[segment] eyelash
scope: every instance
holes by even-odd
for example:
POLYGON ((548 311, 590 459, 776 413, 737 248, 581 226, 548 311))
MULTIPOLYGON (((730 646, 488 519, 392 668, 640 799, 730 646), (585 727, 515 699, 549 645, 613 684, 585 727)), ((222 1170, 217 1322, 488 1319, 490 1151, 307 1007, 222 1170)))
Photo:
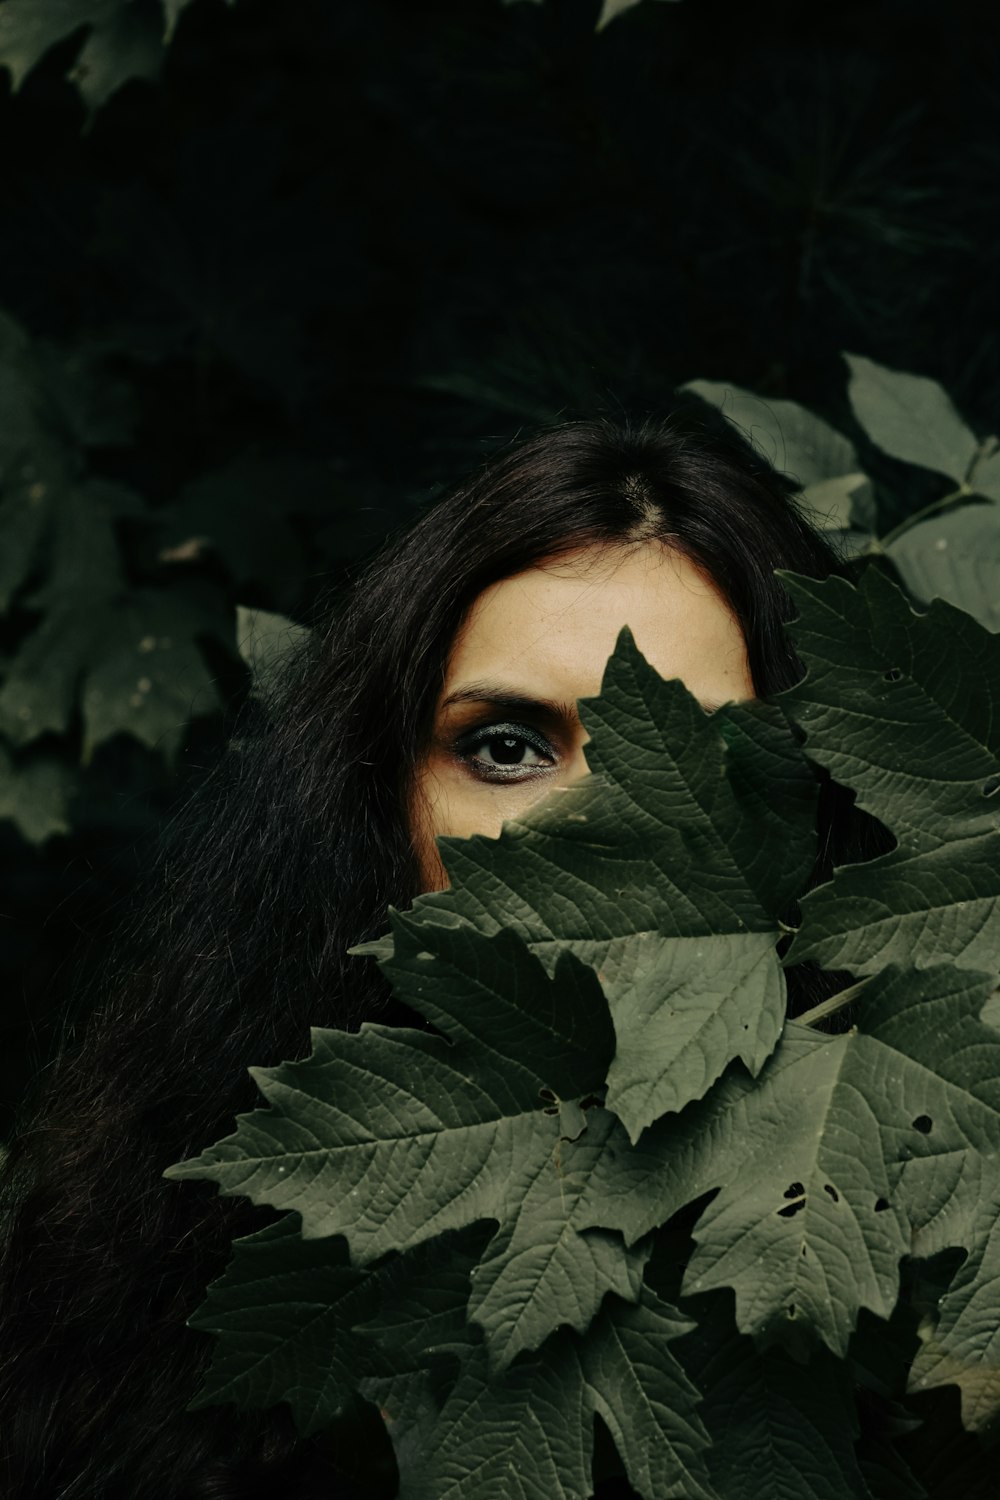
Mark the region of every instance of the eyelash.
POLYGON ((557 757, 552 747, 538 732, 519 724, 502 722, 485 725, 463 735, 456 743, 456 752, 478 779, 488 782, 510 783, 531 780, 551 767, 513 764, 508 766, 492 764, 477 758, 475 752, 497 740, 516 740, 555 765, 557 757))

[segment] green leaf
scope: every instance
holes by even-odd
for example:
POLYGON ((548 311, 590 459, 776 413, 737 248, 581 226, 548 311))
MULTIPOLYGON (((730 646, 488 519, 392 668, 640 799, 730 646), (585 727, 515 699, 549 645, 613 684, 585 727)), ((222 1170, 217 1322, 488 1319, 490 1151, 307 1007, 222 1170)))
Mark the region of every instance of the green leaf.
POLYGON ((1000 452, 990 451, 996 443, 995 437, 984 443, 981 455, 975 464, 969 477, 969 484, 974 492, 995 501, 1000 501, 1000 452))
POLYGON ((737 1056, 756 1075, 775 1045, 784 1015, 784 985, 771 934, 748 934, 738 937, 660 939, 644 933, 621 951, 608 992, 619 1043, 608 1074, 607 1101, 636 1139, 640 1131, 668 1111, 677 1111, 706 1092, 730 1059, 737 1056))
POLYGON ((52 46, 86 26, 103 26, 110 22, 129 0, 4 0, 0 7, 0 66, 10 70, 13 88, 17 91, 25 77, 52 46))
POLYGON ((245 606, 236 606, 236 639, 239 653, 251 672, 256 693, 266 696, 272 687, 280 680, 283 668, 302 648, 310 635, 310 630, 279 614, 245 606))
POLYGON ((75 84, 88 110, 93 113, 126 83, 137 78, 152 80, 159 78, 163 57, 163 23, 151 8, 131 0, 93 26, 68 77, 75 84))
POLYGON ((13 320, 0 311, 0 609, 7 609, 16 593, 28 579, 38 559, 45 530, 49 526, 54 502, 73 484, 74 464, 61 435, 59 415, 48 391, 40 363, 28 337, 13 320))
POLYGON ((112 524, 100 501, 103 491, 83 485, 46 494, 49 511, 47 519, 51 532, 49 568, 43 586, 30 598, 30 604, 45 611, 36 630, 28 636, 12 663, 0 692, 0 730, 15 744, 26 744, 47 732, 66 733, 74 713, 80 681, 106 627, 110 607, 122 588, 121 562, 112 524))
POLYGON ((298 1429, 304 1436, 324 1429, 349 1403, 365 1368, 365 1342, 352 1332, 354 1323, 371 1315, 374 1286, 350 1266, 343 1239, 303 1240, 293 1215, 233 1244, 233 1257, 223 1276, 211 1285, 203 1303, 188 1323, 192 1328, 221 1335, 215 1344, 212 1362, 191 1408, 228 1402, 242 1409, 265 1408, 284 1400, 291 1406, 298 1429))
POLYGON ((700 1412, 712 1442, 707 1454, 711 1482, 720 1500, 747 1500, 748 1496, 788 1496, 798 1500, 871 1500, 853 1448, 859 1425, 849 1369, 822 1350, 815 1351, 806 1368, 779 1349, 763 1352, 733 1328, 727 1305, 720 1298, 701 1315, 697 1329, 685 1338, 680 1356, 685 1369, 704 1394, 700 1412))
POLYGON ((0 612, 8 609, 15 595, 29 576, 37 556, 46 521, 45 486, 32 484, 4 494, 0 502, 0 612))
POLYGON ((215 632, 219 623, 210 613, 178 594, 150 590, 137 592, 106 615, 100 645, 93 650, 80 694, 84 726, 84 754, 87 759, 96 747, 119 733, 125 733, 172 758, 185 739, 191 719, 218 711, 219 694, 196 637, 215 632))
POLYGON ((27 75, 53 46, 88 27, 86 42, 69 74, 91 112, 104 103, 111 94, 132 78, 157 78, 161 69, 164 45, 171 40, 180 14, 191 0, 163 0, 163 15, 158 15, 156 8, 129 0, 2 0, 0 7, 0 66, 9 69, 15 91, 27 75))
POLYGON ((0 693, 0 730, 15 745, 24 745, 47 733, 66 734, 74 715, 80 683, 87 664, 100 638, 106 619, 103 611, 89 615, 73 600, 60 607, 54 607, 24 643, 10 667, 0 693))
POLYGON ((400 1500, 587 1500, 592 1493, 593 1419, 598 1414, 608 1425, 634 1487, 648 1500, 715 1500, 704 1463, 705 1432, 696 1412, 697 1392, 666 1345, 692 1326, 646 1287, 638 1307, 612 1300, 602 1310, 585 1341, 563 1332, 548 1342, 540 1354, 491 1379, 483 1358, 469 1358, 436 1419, 432 1415, 400 1456, 401 1477, 400 1500))
POLYGON ((618 16, 635 7, 641 0, 604 0, 603 6, 598 19, 596 30, 601 31, 607 24, 618 16))
POLYGON ((34 844, 41 844, 51 837, 70 832, 69 806, 74 788, 74 778, 71 768, 56 757, 43 754, 16 759, 0 744, 0 819, 10 819, 25 839, 34 844))
MULTIPOLYGON (((864 1031, 829 1037, 791 1023, 756 1083, 731 1075, 703 1101, 659 1122, 629 1151, 612 1139, 591 1179, 576 1222, 618 1228, 632 1243, 702 1194, 719 1189, 694 1229, 697 1246, 683 1281, 686 1294, 733 1287, 740 1331, 798 1348, 804 1337, 817 1337, 842 1356, 861 1307, 888 1318, 897 1299, 900 1261, 936 1210, 927 1200, 925 1176, 908 1172, 913 1160, 989 1155, 1000 1147, 1000 1036, 978 1018, 992 985, 984 977, 942 967, 921 972, 888 970, 870 983, 863 998, 864 1031)), ((961 1213, 954 1214, 948 1243, 961 1243, 961 1213)), ((968 1209, 970 1176, 959 1196, 958 1209, 968 1209)))
POLYGON ((977 1211, 972 1232, 972 1249, 940 1303, 937 1324, 928 1331, 910 1372, 910 1390, 917 1391, 943 1385, 956 1385, 961 1392, 962 1418, 965 1429, 995 1437, 1000 1426, 1000 1184, 994 1164, 994 1178, 975 1198, 977 1211))
MULTIPOLYGON (((163 5, 165 16, 165 24, 164 43, 169 44, 172 40, 180 17, 192 0, 163 0, 163 5)), ((228 0, 231 5, 234 0, 228 0)))
POLYGON ((1000 509, 991 505, 965 505, 909 527, 886 545, 885 550, 910 593, 925 603, 938 597, 973 615, 987 630, 1000 631, 1000 509))
MULTIPOLYGON (((445 1036, 368 1025, 356 1036, 316 1030, 310 1059, 253 1073, 273 1109, 242 1116, 235 1135, 167 1172, 173 1178, 209 1177, 224 1191, 299 1212, 306 1237, 344 1233, 357 1263, 418 1244, 436 1234, 492 1217, 500 1227, 479 1269, 484 1291, 475 1293, 473 1313, 486 1332, 493 1361, 506 1364, 521 1350, 536 1347, 559 1324, 585 1329, 607 1291, 637 1297, 644 1253, 628 1252, 613 1235, 576 1233, 576 1206, 618 1123, 604 1109, 588 1108, 577 1140, 562 1140, 556 1099, 587 1097, 601 1083, 608 1064, 598 1038, 609 1031, 603 997, 592 973, 565 954, 549 980, 540 963, 507 933, 491 939, 467 929, 432 925, 410 935, 420 946, 401 955, 397 977, 402 998, 440 1026, 445 1036), (408 983, 414 968, 434 964, 436 981, 430 999, 423 983, 408 983), (505 1015, 494 1015, 499 996, 507 996, 505 1015), (592 1052, 580 1047, 588 1032, 596 1044, 592 1052)), ((400 924, 397 941, 405 942, 408 930, 400 924)))
POLYGON ((801 887, 815 858, 815 782, 777 711, 762 705, 728 706, 709 716, 679 682, 664 682, 648 667, 625 631, 605 674, 602 696, 581 704, 593 776, 546 800, 496 838, 440 841, 453 889, 417 900, 413 911, 422 922, 466 920, 487 932, 496 931, 497 913, 548 965, 565 948, 598 970, 610 1005, 620 1053, 646 1056, 647 1071, 632 1089, 620 1065, 612 1072, 610 1100, 634 1136, 656 1115, 701 1095, 736 1055, 755 1071, 774 1044, 783 1014, 784 984, 772 946, 779 936, 779 913, 801 887), (684 951, 671 945, 677 937, 702 939, 684 951), (633 982, 642 975, 645 988, 633 994, 633 982), (732 987, 723 981, 731 964, 732 987))
POLYGON ((944 389, 932 379, 890 369, 862 356, 844 354, 850 373, 848 393, 857 420, 873 443, 892 457, 946 475, 960 485, 964 482, 978 450, 977 439, 959 415, 944 389))
POLYGON ((870 480, 860 471, 845 474, 808 485, 798 497, 799 507, 816 528, 823 531, 836 531, 856 527, 873 529, 875 522, 874 499, 870 480))
POLYGON ((778 472, 789 475, 803 488, 816 487, 830 481, 837 481, 838 511, 842 516, 846 498, 864 486, 865 478, 858 471, 857 455, 852 443, 828 423, 795 402, 763 398, 733 384, 697 379, 681 387, 718 408, 734 428, 755 446, 778 472))
POLYGON ((897 838, 898 848, 864 865, 849 865, 804 898, 802 925, 788 956, 794 963, 810 957, 827 967, 868 975, 887 962, 926 963, 947 952, 960 964, 994 971, 1000 964, 1000 847, 993 796, 1000 784, 1000 642, 966 614, 939 600, 917 616, 903 593, 878 570, 869 567, 856 590, 839 577, 820 582, 789 576, 786 583, 800 612, 791 632, 808 670, 806 679, 781 698, 805 733, 805 751, 857 794, 859 805, 884 822, 897 838))

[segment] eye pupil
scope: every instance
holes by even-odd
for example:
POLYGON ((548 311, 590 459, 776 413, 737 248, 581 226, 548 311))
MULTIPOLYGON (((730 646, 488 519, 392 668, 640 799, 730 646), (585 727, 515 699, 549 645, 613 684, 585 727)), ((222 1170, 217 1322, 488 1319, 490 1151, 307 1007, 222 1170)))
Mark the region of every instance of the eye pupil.
POLYGON ((523 759, 524 749, 523 742, 515 737, 503 737, 489 741, 489 750, 494 761, 499 764, 516 764, 523 759))

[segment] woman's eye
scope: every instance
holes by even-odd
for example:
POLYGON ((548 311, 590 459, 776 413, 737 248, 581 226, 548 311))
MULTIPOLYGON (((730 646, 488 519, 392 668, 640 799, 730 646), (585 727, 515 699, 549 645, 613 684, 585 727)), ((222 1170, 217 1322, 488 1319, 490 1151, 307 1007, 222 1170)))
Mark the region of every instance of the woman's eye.
POLYGON ((476 773, 486 779, 513 780, 553 766, 556 758, 551 748, 541 737, 518 726, 499 725, 490 727, 466 738, 459 751, 476 773))

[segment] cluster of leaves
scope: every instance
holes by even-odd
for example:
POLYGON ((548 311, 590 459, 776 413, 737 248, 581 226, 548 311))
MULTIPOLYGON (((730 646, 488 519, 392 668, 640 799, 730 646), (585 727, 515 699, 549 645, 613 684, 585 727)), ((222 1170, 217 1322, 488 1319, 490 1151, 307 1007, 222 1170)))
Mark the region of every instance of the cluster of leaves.
MULTIPOLYGON (((0 730, 0 975, 7 998, 1 1019, 0 1105, 10 1106, 48 1049, 49 1021, 83 992, 62 952, 89 933, 93 954, 163 815, 224 739, 219 710, 247 687, 233 652, 232 611, 241 602, 308 619, 319 596, 435 490, 478 463, 500 434, 567 412, 665 410, 693 370, 721 371, 757 391, 799 399, 847 423, 836 354, 843 342, 894 366, 934 372, 981 422, 995 404, 995 243, 980 232, 997 188, 995 98, 980 20, 957 15, 943 36, 933 6, 912 10, 901 49, 881 47, 893 0, 861 30, 841 14, 807 8, 442 0, 418 7, 393 1, 0 0, 0 129, 14 143, 5 171, 0 303, 24 349, 1 379, 31 392, 31 424, 16 401, 5 407, 2 537, 12 575, 30 551, 33 573, 17 582, 0 624, 0 672, 21 680, 0 730), (78 498, 30 513, 17 475, 26 466, 46 472, 54 451, 78 498), (87 686, 122 647, 101 716, 87 686), (137 642, 172 641, 154 674, 137 642), (34 697, 56 726, 32 737, 34 697), (94 547, 73 548, 71 511, 94 547)), ((926 488, 910 469, 866 452, 882 530, 918 508, 926 488)))
POLYGON ((789 400, 766 400, 731 384, 695 379, 683 388, 720 409, 730 423, 799 489, 799 503, 814 525, 828 533, 843 555, 887 559, 911 595, 922 603, 941 597, 973 616, 991 632, 1000 628, 1000 443, 995 435, 978 437, 959 414, 945 390, 934 380, 885 368, 869 358, 847 354, 848 395, 853 414, 864 436, 880 453, 932 475, 944 492, 877 537, 877 511, 872 480, 862 469, 855 443, 814 413, 789 400))
POLYGON ((112 407, 92 412, 81 406, 87 374, 60 367, 54 351, 36 348, 9 317, 0 321, 0 608, 8 617, 8 653, 0 689, 0 796, 5 813, 34 842, 68 829, 69 803, 77 783, 71 761, 52 746, 54 738, 77 739, 81 761, 88 763, 99 746, 123 732, 171 757, 178 749, 192 717, 217 705, 214 683, 195 639, 201 634, 231 640, 232 626, 222 600, 203 593, 144 586, 128 578, 117 529, 124 523, 143 523, 146 507, 136 492, 88 473, 85 450, 88 441, 114 442, 128 416, 112 407))
POLYGON ((127 429, 128 413, 110 399, 103 405, 92 372, 75 369, 51 348, 35 346, 11 319, 0 320, 0 609, 7 617, 6 652, 0 688, 0 804, 26 838, 36 842, 69 828, 70 804, 80 784, 80 772, 100 746, 123 733, 172 760, 184 740, 192 718, 218 710, 218 690, 198 641, 207 637, 232 650, 233 628, 224 593, 182 579, 165 585, 162 547, 144 574, 128 567, 120 534, 128 525, 156 533, 156 526, 137 492, 88 472, 87 445, 115 443, 127 429))
MULTIPOLYGON (((707 716, 679 682, 661 682, 623 634, 598 698, 582 705, 592 775, 492 838, 443 841, 451 888, 419 899, 375 949, 396 991, 429 1029, 366 1025, 358 1035, 316 1030, 311 1058, 254 1072, 268 1106, 240 1118, 235 1134, 167 1173, 174 1180, 206 1178, 285 1215, 236 1249, 193 1324, 219 1336, 200 1403, 288 1404, 303 1434, 333 1425, 363 1397, 383 1412, 405 1500, 521 1496, 586 1500, 607 1461, 594 1436, 607 1433, 631 1487, 647 1500, 741 1500, 749 1493, 831 1500, 946 1500, 987 1495, 987 1446, 1000 1432, 1000 1014, 1000 830, 993 800, 1000 788, 1000 636, 940 595, 965 583, 961 569, 925 573, 991 502, 998 465, 934 385, 851 360, 852 404, 868 436, 894 455, 947 474, 956 486, 925 518, 880 541, 856 539, 856 580, 788 578, 805 678, 776 704, 729 705, 707 716), (817 765, 855 792, 859 806, 893 832, 896 847, 806 893, 816 851, 817 765), (945 1482, 925 1488, 918 1433, 938 1387, 957 1387, 965 1436, 945 1482), (854 977, 834 999, 786 1020, 786 969, 807 960, 854 977), (919 612, 889 573, 938 596, 919 612), (851 1029, 829 1032, 825 1019, 851 1004, 851 1029)), ((799 408, 752 408, 756 440, 781 432, 783 465, 807 485, 807 502, 860 533, 866 520, 863 479, 851 444, 799 408)), ((753 399, 728 387, 727 411, 746 426, 753 399)))

